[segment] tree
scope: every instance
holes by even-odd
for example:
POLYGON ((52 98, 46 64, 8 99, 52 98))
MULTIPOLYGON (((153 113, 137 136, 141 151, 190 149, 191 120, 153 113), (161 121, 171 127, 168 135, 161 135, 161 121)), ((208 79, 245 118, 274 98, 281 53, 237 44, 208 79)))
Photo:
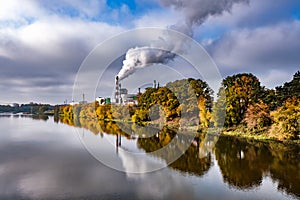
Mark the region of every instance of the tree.
POLYGON ((177 117, 179 117, 178 114, 177 109, 180 104, 179 103, 176 97, 173 92, 169 89, 165 87, 161 87, 157 89, 155 88, 150 88, 146 89, 146 92, 140 96, 139 101, 139 106, 138 104, 139 109, 136 110, 136 112, 133 117, 133 121, 146 121, 150 120, 149 113, 148 113, 150 109, 151 108, 156 105, 161 105, 163 108, 166 115, 166 120, 168 121, 173 119, 177 117))
POLYGON ((282 86, 276 87, 277 98, 277 102, 278 100, 280 106, 288 99, 294 97, 292 96, 297 96, 295 97, 300 98, 300 71, 297 71, 294 75, 292 81, 284 83, 284 85, 282 86))
POLYGON ((217 95, 218 97, 217 101, 215 103, 214 101, 212 116, 212 120, 214 127, 219 127, 219 128, 224 126, 224 122, 226 115, 226 96, 224 88, 220 88, 220 89, 217 95))
POLYGON ((245 116, 244 121, 246 124, 248 129, 252 131, 260 131, 270 126, 272 121, 271 119, 269 106, 262 101, 259 101, 259 102, 249 106, 246 112, 245 116))
POLYGON ((184 79, 175 81, 167 84, 166 87, 170 89, 180 101, 181 112, 186 115, 180 117, 187 118, 191 121, 191 119, 195 118, 199 118, 198 122, 202 128, 207 128, 209 125, 211 117, 211 113, 213 104, 213 91, 204 80, 190 78, 188 79, 184 79))
POLYGON ((296 97, 292 97, 287 100, 286 101, 283 106, 278 108, 277 110, 272 112, 271 115, 273 119, 274 123, 272 126, 271 135, 281 140, 288 139, 300 139, 300 99, 296 97))
POLYGON ((149 113, 152 107, 151 120, 159 119, 161 111, 158 107, 153 107, 160 104, 164 114, 167 121, 171 121, 177 118, 177 120, 180 116, 182 120, 186 120, 190 125, 197 125, 200 123, 202 128, 207 128, 211 117, 211 113, 213 101, 213 97, 212 96, 213 92, 210 88, 207 83, 199 79, 197 80, 191 78, 187 79, 183 79, 168 83, 165 87, 155 88, 150 88, 146 89, 145 93, 139 97, 139 104, 133 119, 133 121, 138 121, 143 119, 150 120, 149 113), (157 115, 152 114, 156 111, 157 115))
POLYGON ((268 89, 264 88, 262 93, 261 98, 264 103, 268 105, 271 111, 275 110, 277 107, 281 105, 281 104, 278 100, 278 96, 276 94, 276 90, 272 89, 268 89))
POLYGON ((146 110, 141 109, 137 109, 135 112, 135 113, 132 117, 132 121, 136 123, 139 123, 145 121, 149 121, 150 117, 149 119, 148 111, 146 110))
POLYGON ((222 81, 222 88, 224 88, 226 97, 226 109, 225 126, 230 127, 239 125, 243 119, 245 113, 248 108, 248 106, 258 101, 259 98, 263 90, 257 77, 250 73, 245 73, 229 76, 222 81))
POLYGON ((211 115, 210 111, 206 108, 206 101, 203 97, 198 100, 199 115, 200 119, 200 124, 201 128, 208 128, 210 123, 211 115))

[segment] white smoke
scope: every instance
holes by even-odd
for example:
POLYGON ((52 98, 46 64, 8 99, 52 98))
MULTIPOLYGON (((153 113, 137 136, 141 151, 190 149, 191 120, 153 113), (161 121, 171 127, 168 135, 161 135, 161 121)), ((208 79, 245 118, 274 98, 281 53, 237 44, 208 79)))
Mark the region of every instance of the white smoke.
MULTIPOLYGON (((182 13, 184 17, 184 21, 173 25, 169 26, 169 28, 180 32, 192 37, 193 35, 193 30, 194 26, 199 26, 210 16, 222 15, 224 11, 229 12, 235 3, 248 3, 250 0, 159 0, 162 5, 166 7, 170 7, 175 9, 182 13)), ((165 64, 174 59, 177 54, 171 53, 176 51, 176 50, 183 53, 186 47, 183 41, 172 40, 168 34, 166 34, 149 46, 139 47, 132 48, 127 51, 123 64, 122 68, 118 74, 120 80, 126 78, 133 73, 138 69, 146 67, 152 64, 165 64), (163 50, 167 49, 171 51, 163 50)))
POLYGON ((175 57, 175 54, 171 53, 171 52, 159 49, 155 49, 151 47, 135 47, 137 48, 132 48, 127 51, 125 59, 123 62, 123 66, 118 75, 120 80, 121 80, 125 78, 134 73, 137 69, 146 67, 148 65, 158 63, 166 64, 167 62, 175 57))

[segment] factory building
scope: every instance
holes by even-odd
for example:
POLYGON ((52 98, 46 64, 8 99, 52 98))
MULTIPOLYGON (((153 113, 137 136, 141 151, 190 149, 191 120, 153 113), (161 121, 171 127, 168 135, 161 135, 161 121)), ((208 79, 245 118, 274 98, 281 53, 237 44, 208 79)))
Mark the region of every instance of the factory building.
POLYGON ((97 97, 96 100, 99 104, 100 105, 111 104, 111 98, 109 98, 97 97))
MULTIPOLYGON (((115 90, 113 99, 112 103, 110 98, 106 98, 100 97, 96 98, 96 100, 99 104, 100 105, 115 103, 115 104, 132 105, 137 105, 139 96, 142 95, 140 87, 137 94, 129 94, 127 89, 126 88, 122 88, 119 77, 117 75, 115 78, 115 90)), ((159 88, 159 82, 157 82, 154 79, 153 86, 149 88, 159 88)))
POLYGON ((120 81, 118 76, 116 76, 115 83, 115 103, 118 104, 131 104, 133 105, 138 103, 137 94, 128 94, 128 90, 126 88, 122 88, 120 81))

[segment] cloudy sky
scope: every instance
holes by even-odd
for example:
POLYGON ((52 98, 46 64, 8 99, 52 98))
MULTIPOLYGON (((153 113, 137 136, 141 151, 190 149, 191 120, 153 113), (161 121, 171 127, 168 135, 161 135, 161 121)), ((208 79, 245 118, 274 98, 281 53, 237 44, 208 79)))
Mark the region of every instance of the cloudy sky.
MULTIPOLYGON (((152 27, 173 27, 177 30, 190 34, 196 41, 203 45, 217 65, 223 77, 241 72, 251 72, 261 79, 262 84, 270 88, 291 80, 292 76, 300 67, 300 0, 294 0, 200 0, 124 0, 116 1, 94 0, 62 0, 58 1, 42 0, 12 0, 8 1, 0 1, 0 89, 2 93, 0 97, 0 104, 16 102, 27 103, 31 101, 55 104, 72 99, 72 89, 76 75, 83 61, 98 44, 113 36, 135 28, 152 27), (183 24, 191 29, 179 28, 183 24)), ((122 67, 118 65, 116 72, 122 67)), ((116 45, 110 48, 118 48, 116 45)))

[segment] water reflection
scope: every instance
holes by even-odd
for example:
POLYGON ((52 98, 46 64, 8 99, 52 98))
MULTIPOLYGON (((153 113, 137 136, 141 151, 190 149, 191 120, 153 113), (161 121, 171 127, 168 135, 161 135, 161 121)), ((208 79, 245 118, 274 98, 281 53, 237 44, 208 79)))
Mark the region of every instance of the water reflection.
POLYGON ((300 196, 300 162, 299 147, 289 146, 274 142, 265 143, 261 142, 245 140, 228 137, 221 137, 216 145, 215 154, 223 176, 224 181, 235 187, 242 189, 247 189, 258 186, 260 185, 264 176, 271 176, 273 180, 279 182, 278 189, 295 195, 300 196))
POLYGON ((73 128, 68 126, 60 126, 50 123, 39 123, 38 121, 27 118, 23 119, 19 118, 14 119, 5 117, 0 120, 1 133, 0 136, 0 199, 131 199, 182 199, 185 197, 189 199, 196 199, 193 189, 183 181, 175 177, 166 170, 162 170, 156 173, 144 174, 144 176, 130 176, 107 167, 98 162, 87 153, 78 140, 77 136, 73 133, 73 128), (31 127, 31 140, 15 141, 15 136, 19 136, 28 137, 27 130, 24 133, 24 127, 31 127), (51 130, 49 133, 44 131, 48 128, 51 130), (33 140, 37 138, 43 139, 39 141, 33 140))
POLYGON ((0 114, 0 117, 9 118, 30 118, 36 120, 42 120, 47 121, 49 118, 49 116, 45 115, 40 115, 24 114, 16 114, 6 113, 2 113, 4 114, 0 114))
MULTIPOLYGON (((194 174, 200 176, 207 172, 212 164, 211 151, 204 143, 206 142, 204 135, 194 138, 194 134, 188 134, 179 132, 178 130, 170 129, 165 125, 161 130, 153 126, 144 127, 142 128, 134 124, 128 123, 117 123, 110 121, 102 121, 86 119, 82 118, 73 120, 65 118, 62 118, 58 120, 69 125, 88 129, 96 135, 104 135, 102 134, 116 135, 116 150, 118 153, 118 149, 122 144, 122 140, 120 136, 124 137, 128 140, 135 140, 137 137, 136 144, 138 148, 152 155, 164 160, 168 163, 177 155, 182 155, 176 161, 171 163, 170 167, 179 171, 194 174), (175 136, 177 142, 173 145, 168 145, 175 136), (165 146, 164 153, 157 151, 163 148, 165 146), (190 145, 192 140, 194 145, 190 145)), ((124 157, 126 155, 120 155, 124 157)), ((136 170, 139 171, 138 167, 136 170)))
POLYGON ((168 145, 166 154, 162 157, 158 154, 152 154, 167 161, 176 151, 183 151, 181 157, 170 165, 169 167, 177 171, 190 174, 191 175, 202 176, 208 172, 213 165, 213 161, 215 158, 220 169, 224 182, 240 190, 246 190, 255 188, 260 186, 265 177, 271 177, 273 181, 278 181, 278 187, 277 189, 300 197, 300 163, 299 147, 285 145, 280 143, 272 142, 267 143, 221 136, 215 146, 210 144, 218 139, 213 137, 208 141, 206 135, 199 135, 193 139, 192 145, 185 151, 180 147, 185 143, 190 144, 191 139, 191 135, 187 133, 179 133, 179 131, 163 127, 161 130, 151 126, 146 133, 144 128, 142 133, 134 124, 117 124, 113 122, 106 122, 102 121, 81 119, 73 120, 63 118, 59 121, 73 126, 83 127, 89 130, 95 134, 109 134, 116 135, 116 146, 120 146, 122 142, 120 137, 121 135, 129 140, 133 140, 137 138, 136 143, 137 147, 147 152, 153 152, 167 145, 172 139, 176 137, 179 142, 175 145, 168 145))
MULTIPOLYGON (((171 163, 169 167, 179 171, 197 175, 201 176, 207 172, 212 164, 211 154, 209 152, 206 157, 201 157, 201 154, 199 153, 200 145, 204 138, 199 137, 195 138, 194 143, 192 143, 196 145, 191 145, 191 136, 187 134, 179 133, 166 127, 165 127, 157 133, 157 135, 147 138, 138 138, 137 143, 138 147, 143 149, 147 152, 152 152, 165 146, 175 137, 177 137, 178 141, 175 145, 168 145, 166 149, 167 149, 167 154, 160 158, 164 159, 169 160, 172 155, 180 150, 181 156, 176 161, 171 163), (189 145, 188 149, 185 148, 186 145, 189 145)), ((161 156, 160 154, 156 154, 157 156, 161 156)))
MULTIPOLYGON (((209 138, 202 134, 192 140, 192 144, 182 156, 168 168, 151 173, 139 174, 122 173, 107 167, 98 162, 88 154, 78 140, 76 133, 72 127, 61 124, 54 124, 51 118, 46 123, 31 118, 10 116, 0 118, 0 199, 217 199, 290 199, 299 197, 299 148, 275 143, 264 143, 221 137, 214 148, 210 143, 214 141, 214 137, 209 138), (293 195, 285 195, 286 192, 293 195)), ((138 130, 136 134, 126 132, 135 128, 132 124, 124 124, 128 129, 124 132, 112 123, 104 122, 99 125, 81 119, 81 125, 73 120, 61 119, 63 123, 69 121, 72 126, 80 125, 81 128, 76 130, 84 131, 86 135, 91 135, 101 145, 104 139, 110 138, 114 141, 121 138, 119 149, 127 148, 129 144, 134 146, 137 150, 151 152, 165 144, 172 138, 177 137, 180 142, 186 142, 189 138, 188 133, 181 133, 177 130, 172 130, 166 127, 159 130, 152 127, 149 133, 143 133, 138 130), (141 133, 150 137, 139 137, 141 133), (90 129, 94 132, 83 129, 90 129)), ((122 149, 117 156, 115 151, 108 155, 122 158, 123 166, 138 165, 123 155, 122 149)), ((180 143, 177 147, 171 146, 167 149, 169 154, 180 149, 180 143)))

